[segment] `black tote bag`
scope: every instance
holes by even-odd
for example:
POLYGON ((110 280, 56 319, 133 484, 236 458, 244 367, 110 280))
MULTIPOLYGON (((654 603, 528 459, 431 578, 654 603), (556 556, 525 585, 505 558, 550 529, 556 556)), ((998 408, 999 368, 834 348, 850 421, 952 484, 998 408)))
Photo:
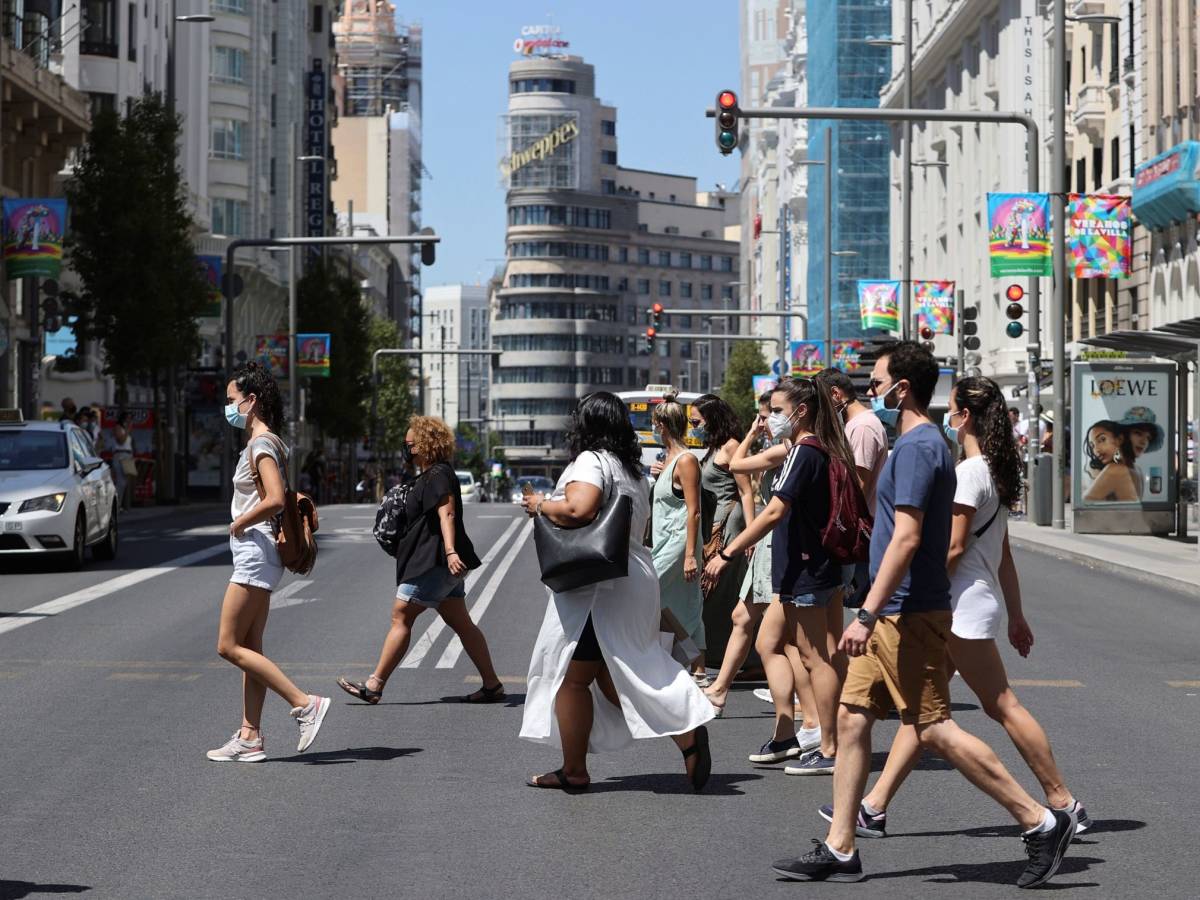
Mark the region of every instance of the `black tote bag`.
MULTIPOLYGON (((627 576, 632 510, 632 499, 615 491, 615 478, 605 471, 607 493, 595 518, 586 525, 566 528, 555 525, 542 515, 535 519, 534 538, 543 583, 557 593, 584 587, 608 580, 627 576)), ((607 461, 604 455, 597 454, 604 469, 607 461)))

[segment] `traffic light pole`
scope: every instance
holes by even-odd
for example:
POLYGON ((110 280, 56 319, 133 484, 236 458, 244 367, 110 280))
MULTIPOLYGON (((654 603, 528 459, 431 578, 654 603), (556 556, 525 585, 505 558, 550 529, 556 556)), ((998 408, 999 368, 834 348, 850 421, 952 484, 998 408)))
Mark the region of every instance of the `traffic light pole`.
POLYGON ((965 340, 963 311, 965 306, 965 291, 960 289, 956 291, 955 308, 955 317, 957 342, 956 363, 956 378, 961 378, 965 372, 965 340))
MULTIPOLYGON (((1016 124, 1025 128, 1027 164, 1027 191, 1039 192, 1039 128, 1034 118, 1023 113, 947 110, 806 107, 802 108, 751 107, 737 109, 737 116, 752 119, 842 120, 911 123, 945 122, 975 124, 1016 124)), ((1029 335, 1027 344, 1029 383, 1029 407, 1036 441, 1037 430, 1036 411, 1039 403, 1038 383, 1041 361, 1041 325, 1040 280, 1032 276, 1028 292, 1029 335)), ((1061 337, 1065 303, 1061 281, 1055 290, 1054 333, 1059 340, 1055 352, 1056 413, 1064 403, 1062 388, 1065 379, 1065 363, 1061 337)), ((1063 217, 1060 213, 1052 221, 1056 257, 1061 259, 1063 217)), ((1028 474, 1031 502, 1036 453, 1030 453, 1028 474)), ((1056 460, 1061 460, 1060 448, 1064 439, 1061 432, 1055 439, 1056 460)), ((1055 525, 1059 524, 1058 493, 1055 497, 1055 525)), ((1055 84, 1061 86, 1062 65, 1058 65, 1055 84)), ((705 116, 712 118, 718 114, 716 109, 708 108, 705 116)), ((1062 34, 1060 21, 1056 49, 1061 46, 1062 34)), ((1056 429, 1065 434, 1064 423, 1055 422, 1056 429)), ((1059 165, 1055 174, 1056 184, 1064 168, 1059 165)), ((1060 485, 1062 480, 1056 472, 1055 483, 1060 485)), ((1058 0, 1060 10, 1065 0, 1058 0)), ((1056 96, 1061 100, 1061 89, 1056 96)), ((1061 124, 1061 116, 1055 119, 1061 124)))

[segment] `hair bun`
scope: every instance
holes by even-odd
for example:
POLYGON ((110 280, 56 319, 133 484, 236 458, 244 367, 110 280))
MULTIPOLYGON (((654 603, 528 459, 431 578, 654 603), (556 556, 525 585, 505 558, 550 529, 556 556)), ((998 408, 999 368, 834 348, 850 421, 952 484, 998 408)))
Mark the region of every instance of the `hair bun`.
POLYGON ((667 403, 671 403, 676 402, 679 395, 678 391, 672 390, 663 393, 662 402, 667 403))

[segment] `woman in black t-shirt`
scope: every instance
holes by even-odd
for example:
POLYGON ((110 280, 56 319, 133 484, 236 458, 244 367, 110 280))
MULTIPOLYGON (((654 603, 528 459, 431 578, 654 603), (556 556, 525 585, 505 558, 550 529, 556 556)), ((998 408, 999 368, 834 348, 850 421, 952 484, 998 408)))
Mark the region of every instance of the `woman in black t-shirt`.
POLYGON ((341 676, 336 681, 344 691, 370 704, 379 703, 387 679, 407 652, 415 619, 427 608, 434 608, 457 636, 481 675, 483 688, 463 698, 466 703, 492 703, 505 701, 505 692, 493 666, 486 639, 466 609, 464 576, 481 565, 464 527, 460 484, 450 462, 455 448, 454 435, 441 419, 414 415, 405 437, 404 455, 420 473, 406 496, 405 526, 396 554, 397 587, 390 626, 375 671, 364 681, 351 681, 341 676))

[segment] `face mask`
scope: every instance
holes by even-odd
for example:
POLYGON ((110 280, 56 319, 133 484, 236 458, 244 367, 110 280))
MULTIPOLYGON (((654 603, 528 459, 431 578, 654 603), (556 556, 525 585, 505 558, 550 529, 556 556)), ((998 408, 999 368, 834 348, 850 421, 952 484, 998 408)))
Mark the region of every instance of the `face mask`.
POLYGON ((888 408, 886 405, 886 397, 894 390, 898 383, 889 388, 882 396, 876 396, 871 399, 872 407, 873 412, 885 426, 891 427, 895 427, 900 417, 900 408, 888 408))
POLYGON ((768 418, 768 426, 773 440, 777 442, 785 438, 790 436, 792 429, 791 417, 782 413, 772 413, 768 418))
POLYGON ((400 450, 401 456, 405 463, 411 465, 413 462, 413 446, 405 442, 400 450))
POLYGON ((240 405, 245 402, 245 399, 239 403, 231 403, 226 406, 224 411, 227 422, 233 427, 240 429, 244 428, 247 422, 247 414, 240 413, 240 405))
POLYGON ((959 429, 950 425, 954 414, 950 412, 944 414, 943 425, 943 430, 948 440, 953 444, 958 444, 959 429))

